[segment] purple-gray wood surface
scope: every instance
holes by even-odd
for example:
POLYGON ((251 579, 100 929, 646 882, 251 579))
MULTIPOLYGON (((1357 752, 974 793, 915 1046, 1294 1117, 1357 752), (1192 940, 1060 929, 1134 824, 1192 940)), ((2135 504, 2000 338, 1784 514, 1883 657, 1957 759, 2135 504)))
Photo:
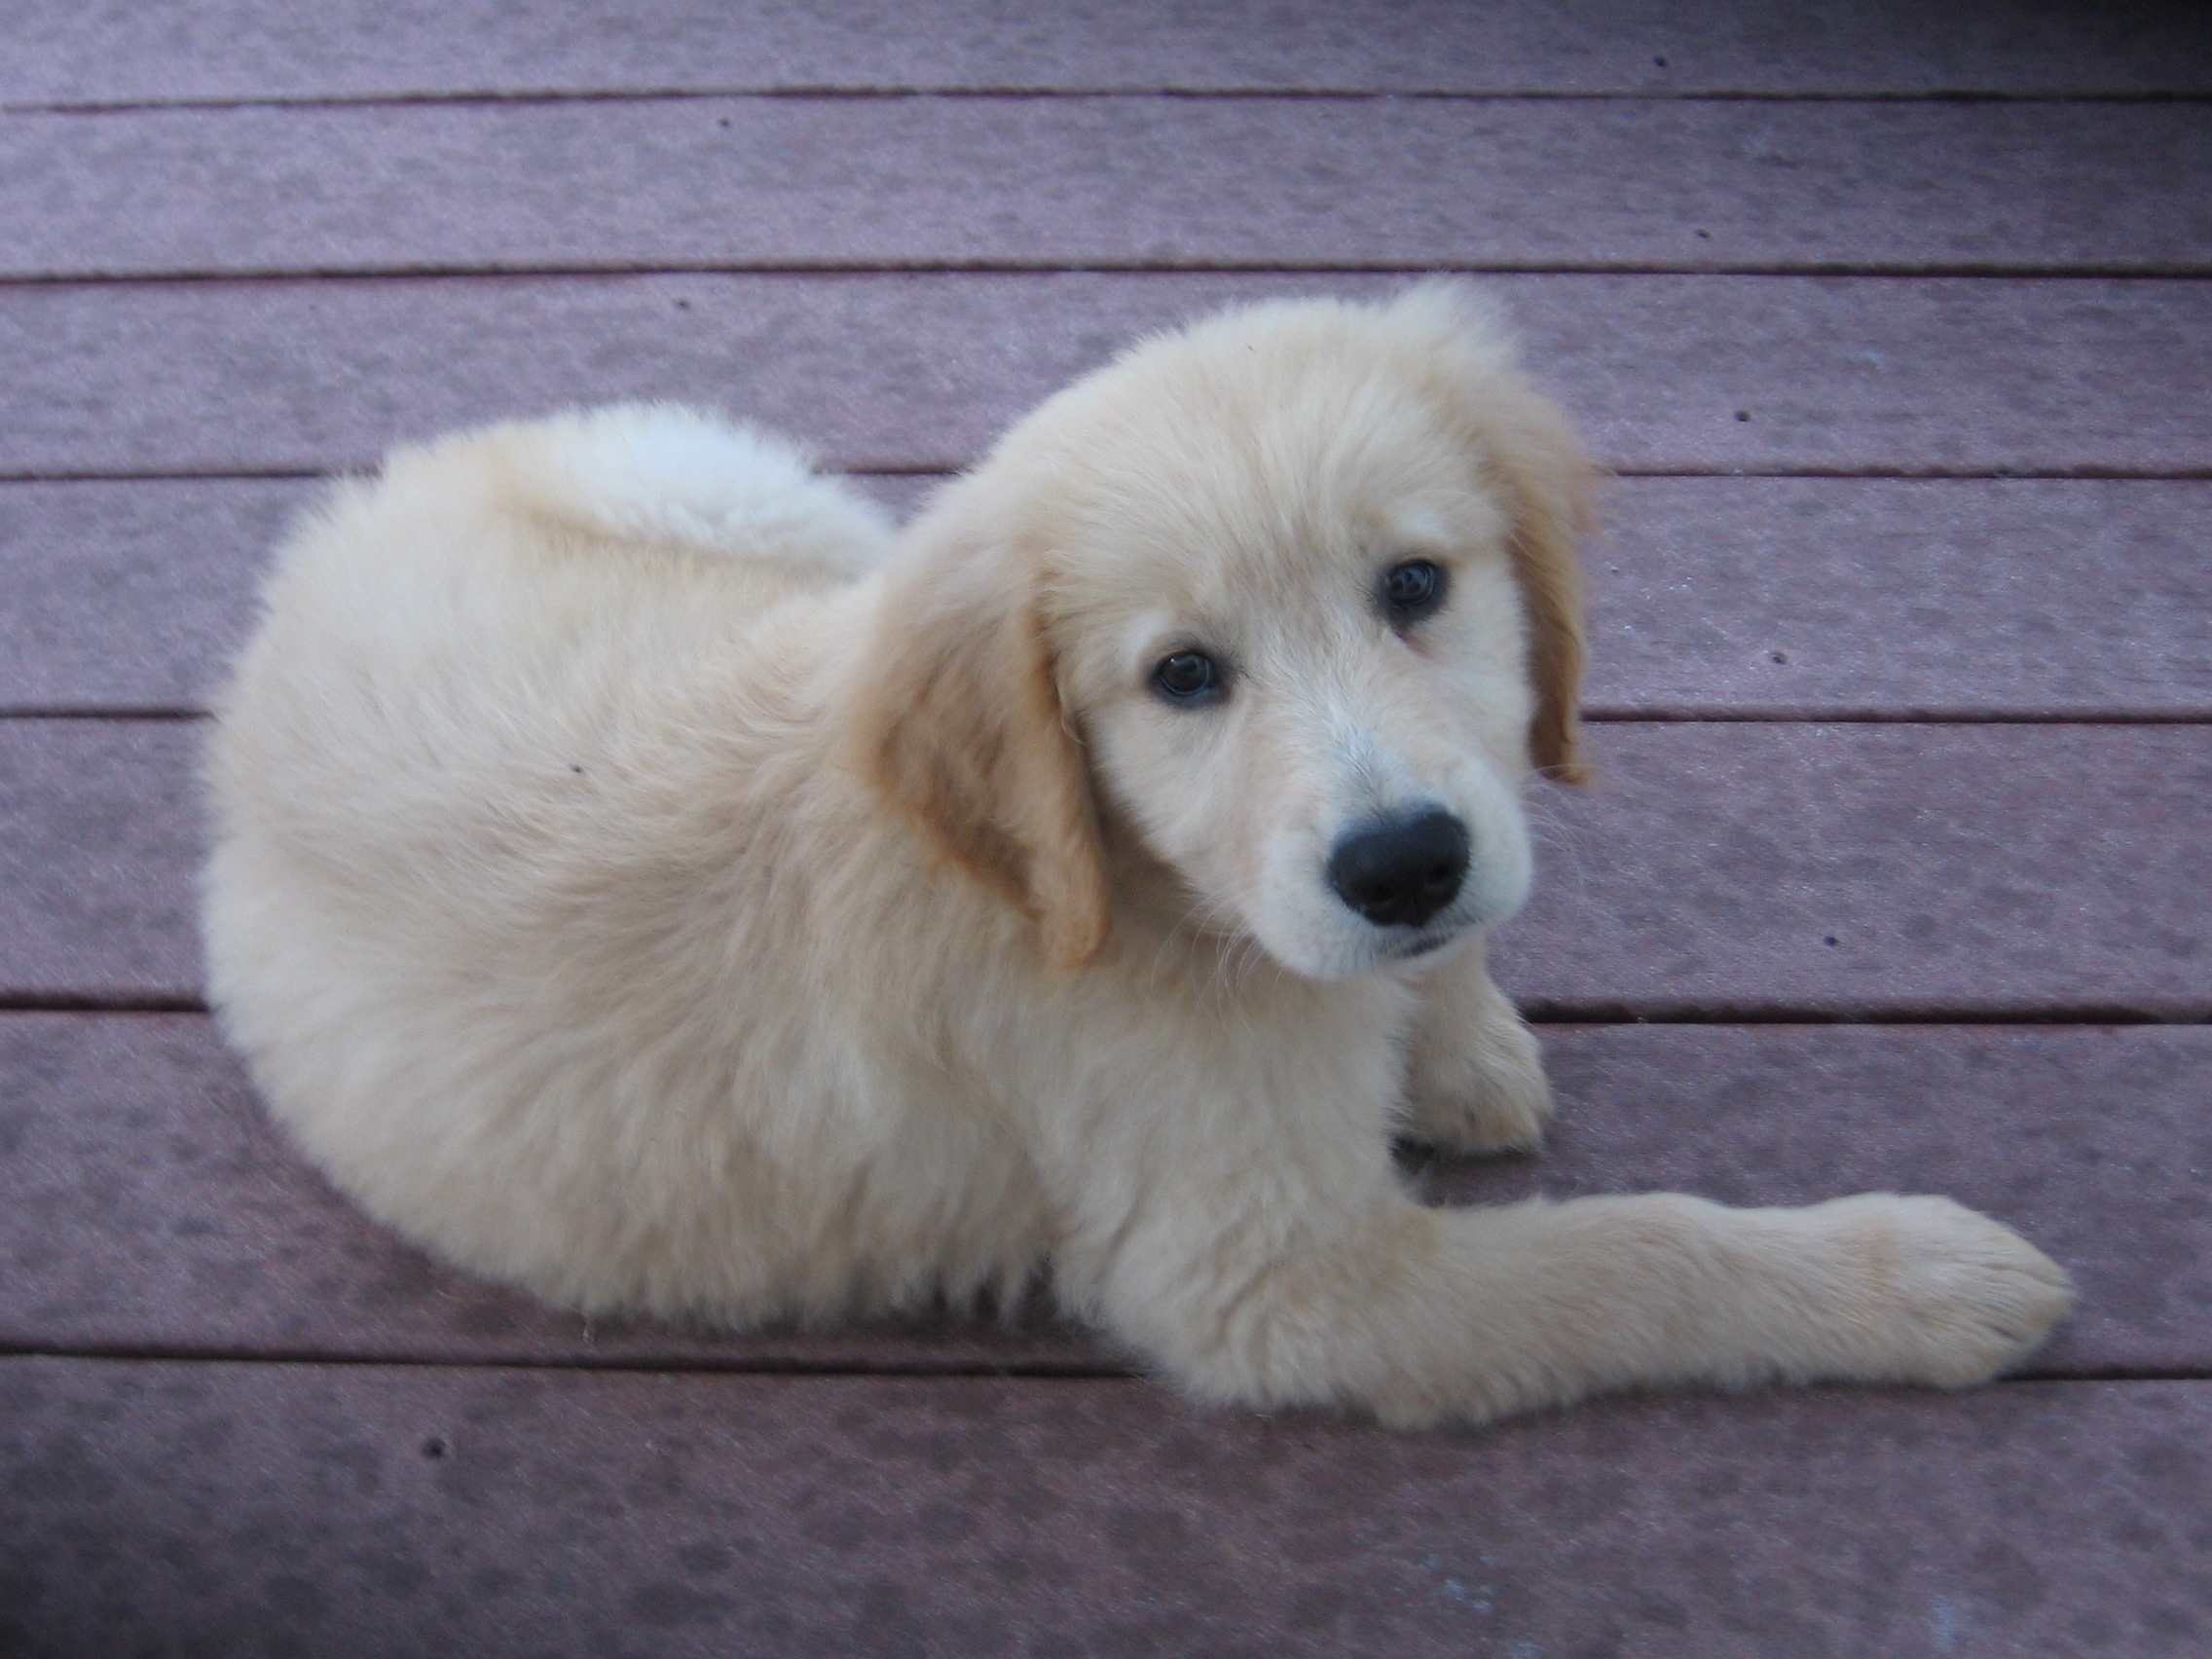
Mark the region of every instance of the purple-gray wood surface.
POLYGON ((179 0, 155 8, 124 0, 92 0, 11 16, 10 52, 0 59, 0 104, 748 90, 1092 90, 1636 92, 2133 94, 2212 92, 2204 13, 2187 0, 2112 0, 2078 6, 2009 0, 1766 1, 1563 0, 1537 8, 1510 0, 845 0, 827 6, 777 0, 545 0, 522 9, 494 0, 179 0))
MULTIPOLYGON (((0 478, 313 471, 371 465, 390 444, 471 423, 621 398, 675 398, 722 406, 800 437, 832 464, 868 470, 939 470, 975 460, 1005 424, 1139 334, 1235 301, 1277 295, 1387 294, 1404 278, 1057 273, 1033 275, 862 274, 0 284, 0 478)), ((2212 280, 2006 279, 1563 275, 1491 278, 1522 329, 1531 368, 1576 417, 1601 460, 1627 473, 2031 473, 2212 476, 2212 280)))
POLYGON ((2180 2, 1655 0, 96 0, 8 15, 0 59, 0 1653, 1450 1653, 1561 1655, 2194 1655, 2212 1636, 2212 12, 2180 2), (1616 1401, 1472 1434, 1400 1436, 1321 1419, 1196 1412, 1046 1311, 747 1335, 579 1321, 438 1265, 360 1217, 286 1145, 197 1007, 195 715, 246 625, 263 552, 326 475, 459 424, 631 396, 699 400, 793 431, 902 513, 1032 403, 1142 330, 1261 294, 1380 294, 1431 267, 1483 274, 1522 323, 1532 366, 1618 471, 1592 569, 1596 790, 1539 793, 1545 884, 1499 952, 1503 976, 1539 1015, 1564 1116, 1543 1158, 1407 1164, 1435 1202, 1675 1187, 1754 1204, 1877 1188, 1947 1192, 2016 1224, 2077 1273, 2083 1303, 2019 1382, 1958 1397, 1865 1392, 1616 1401))
POLYGON ((987 100, 703 99, 0 115, 0 220, 18 228, 0 248, 0 276, 841 266, 1773 269, 2212 271, 2212 131, 2189 104, 1544 102, 1053 97, 987 100))
POLYGON ((18 1472, 0 1523, 20 1652, 93 1653, 762 1655, 1503 1655, 1690 1653, 1713 1659, 2079 1654, 2191 1659, 2212 1640, 2211 1382, 2009 1383, 1953 1400, 1875 1392, 1621 1400, 1467 1434, 1397 1434, 1296 1415, 1268 1419, 1194 1410, 1155 1386, 1116 1380, 789 1379, 32 1359, 0 1361, 0 1453, 18 1472))

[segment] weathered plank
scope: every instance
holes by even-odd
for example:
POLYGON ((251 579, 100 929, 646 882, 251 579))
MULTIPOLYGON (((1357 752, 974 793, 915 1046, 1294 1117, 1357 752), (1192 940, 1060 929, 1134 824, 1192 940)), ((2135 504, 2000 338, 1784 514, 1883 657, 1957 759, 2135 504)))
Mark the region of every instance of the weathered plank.
POLYGON ((1200 1412, 1140 1382, 693 1378, 15 1360, 0 1364, 0 1449, 11 1495, 0 1507, 12 1651, 37 1656, 128 1651, 677 1655, 1599 1653, 1702 1656, 2194 1655, 2212 1638, 2212 1488, 2204 1479, 2212 1383, 2016 1384, 1958 1398, 1853 1393, 1619 1401, 1471 1434, 1403 1435, 1327 1420, 1200 1412))
POLYGON ((201 736, 198 726, 167 722, 97 723, 0 722, 0 999, 58 992, 169 998, 197 996, 200 977, 193 882, 203 839, 193 773, 201 736))
POLYGON ((1780 270, 2212 272, 2212 121, 2196 103, 2086 104, 1247 99, 860 99, 838 97, 204 109, 0 116, 0 277, 920 266, 1780 270))
POLYGON ((199 707, 250 626, 255 575, 282 527, 320 492, 311 483, 156 483, 0 486, 0 710, 199 707))
MULTIPOLYGON (((1584 793, 1546 790, 1535 803, 1544 868, 1531 908, 1501 935, 1500 977, 1515 994, 1552 1015, 1772 1014, 1793 1011, 1830 1016, 2084 1010, 2185 1019, 2212 1018, 2212 894, 2200 877, 2212 855, 2212 726, 1629 724, 1595 728, 1600 786, 1584 793)), ((192 777, 197 722, 0 721, 0 982, 9 998, 191 998, 201 983, 190 895, 199 830, 192 777)))
POLYGON ((490 0, 327 0, 308 11, 266 0, 177 0, 157 9, 119 3, 32 11, 16 19, 0 74, 0 102, 360 96, 425 93, 906 88, 1460 91, 1567 92, 2154 92, 2212 91, 2202 11, 2152 0, 2065 8, 2009 0, 1956 7, 1869 0, 1847 6, 1782 0, 1749 10, 1729 0, 1579 0, 1534 9, 1502 0, 1358 0, 1191 5, 1172 0, 1074 0, 1041 9, 1016 0, 842 0, 837 6, 783 6, 768 0, 661 0, 613 12, 577 0, 514 9, 490 0))
MULTIPOLYGON (((1242 299, 1278 294, 1386 294, 1399 280, 1340 276, 725 276, 23 286, 0 289, 0 476, 319 470, 367 464, 393 441, 473 422, 618 397, 671 397, 730 407, 814 443, 831 463, 869 471, 945 468, 976 457, 1001 426, 1140 333, 1242 299)), ((1521 276, 1490 282, 1519 316, 1532 364, 1580 419, 1603 460, 1627 472, 2205 472, 2212 450, 2212 282, 1683 276, 1521 276)))
MULTIPOLYGON (((1598 715, 2001 713, 2009 716, 2212 715, 2212 595, 2202 577, 2212 554, 2212 483, 2133 481, 1628 479, 1615 483, 1605 503, 1609 534, 1590 546, 1595 659, 1586 700, 1598 715)), ((253 576, 284 524, 320 491, 309 481, 138 480, 0 485, 0 711, 198 709, 250 622, 253 576)), ((898 512, 908 511, 936 480, 875 475, 858 481, 898 512)))
POLYGON ((1600 784, 1581 799, 1547 792, 1535 803, 1546 866, 1533 903, 1501 938, 1500 981, 1540 1012, 1757 1014, 1811 1008, 1853 1017, 1934 1011, 2026 1013, 2105 1008, 2198 1021, 2212 1016, 2212 895, 2199 876, 2212 850, 2212 726, 1647 725, 1599 727, 1600 784))
POLYGON ((1594 657, 1585 701, 1597 715, 1733 712, 1818 717, 1830 712, 2092 716, 2135 713, 2202 717, 2212 705, 2212 484, 2128 481, 1691 479, 1617 480, 1604 505, 1610 533, 1588 549, 1594 657))
MULTIPOLYGON (((0 1060, 16 1092, 0 1115, 0 1349, 15 1351, 905 1372, 1117 1370, 1127 1362, 1110 1346, 1033 1311, 1014 1324, 949 1318, 736 1335, 629 1321, 586 1323, 436 1264, 357 1213, 318 1179, 265 1118, 205 1015, 0 1014, 0 1060)), ((1458 1203, 1664 1188, 1741 1204, 1804 1203, 1861 1189, 1939 1192, 2005 1218, 2069 1268, 2081 1287, 2081 1306, 2030 1366, 2046 1377, 2212 1370, 2212 1131, 2202 1108, 2212 1085, 2212 1033, 2198 1028, 1631 1027, 1545 1027, 1562 1115, 1543 1158, 1430 1163, 1418 1176, 1432 1199, 1458 1203)))

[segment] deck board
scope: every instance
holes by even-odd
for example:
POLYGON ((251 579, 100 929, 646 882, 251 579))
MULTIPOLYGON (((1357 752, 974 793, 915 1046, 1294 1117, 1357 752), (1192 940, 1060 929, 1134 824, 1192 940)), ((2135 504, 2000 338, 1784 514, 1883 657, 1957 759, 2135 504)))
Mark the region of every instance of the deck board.
POLYGON ((0 115, 0 277, 910 266, 1772 270, 1841 269, 2212 273, 2212 125, 2193 103, 1811 103, 1069 98, 1034 99, 696 99, 0 115))
POLYGON ((514 8, 493 0, 322 0, 310 10, 271 0, 177 0, 157 9, 112 1, 20 18, 0 65, 0 103, 801 89, 1334 90, 1677 95, 1692 92, 2130 94, 2212 92, 2203 12, 2182 0, 2120 0, 2083 8, 2006 0, 1941 7, 1911 0, 1776 0, 1749 11, 1734 0, 1574 0, 1535 10, 1509 0, 1345 0, 1191 5, 1172 0, 1071 0, 1044 9, 1016 0, 841 0, 834 6, 787 6, 772 0, 664 0, 613 10, 575 0, 514 8))
MULTIPOLYGON (((1586 793, 1547 789, 1535 803, 1542 873, 1530 910, 1500 933, 1499 979, 1517 998, 1553 1016, 2009 1014, 2034 1018, 2070 1011, 2188 1020, 2212 1019, 2212 897, 2200 875, 2212 863, 2212 725, 1896 725, 1647 722, 1594 727, 1591 746, 1602 783, 1586 793)), ((0 994, 20 999, 192 999, 202 987, 191 887, 201 849, 194 767, 203 733, 196 721, 0 721, 0 849, 19 875, 0 890, 0 994)))
POLYGON ((0 1514, 18 1651, 45 1654, 152 1650, 653 1654, 1387 1654, 1694 1652, 1710 1659, 2026 1653, 2183 1659, 2212 1636, 2212 1487, 2204 1479, 2212 1383, 2009 1385, 1955 1399, 1883 1393, 1614 1401, 1475 1433, 1401 1435, 1315 1419, 1201 1413, 1143 1383, 594 1376, 18 1360, 0 1363, 0 1446, 18 1494, 0 1514))
MULTIPOLYGON (((1070 273, 1051 275, 686 276, 0 286, 0 477, 310 471, 367 466, 394 441, 582 402, 667 397, 731 408, 814 445, 828 463, 864 470, 940 470, 975 459, 1002 426, 1138 335, 1245 298, 1394 292, 1403 278, 1070 273)), ((1601 460, 1628 473, 2210 473, 2212 451, 2212 281, 1572 276, 1497 276, 1487 283, 1519 321, 1531 366, 1580 422, 1601 460)))
MULTIPOLYGON (((0 1127, 0 1351, 239 1355, 546 1365, 1051 1374, 1124 1369, 1126 1355, 1034 1310, 1012 1325, 944 1316, 732 1334, 636 1320, 586 1322, 437 1264, 356 1212, 315 1175, 264 1114, 205 1015, 0 1014, 0 1062, 25 1084, 0 1127)), ((1416 1161, 1414 1174, 1432 1201, 1461 1203, 1677 1189, 1738 1204, 1804 1203, 1856 1191, 1936 1191, 2006 1218, 2067 1267, 2081 1286, 2081 1307, 2030 1364, 2036 1375, 2086 1377, 2212 1370, 2212 1131, 2201 1106, 2212 1087, 2212 1034, 2196 1027, 1543 1027, 1562 1112, 1548 1151, 1537 1159, 1416 1161)))
MULTIPOLYGON (((1669 479, 1627 478, 1605 492, 1606 535, 1588 549, 1594 649, 1584 704, 1596 717, 1738 714, 2204 718, 2212 715, 2212 610, 2201 603, 2212 541, 2212 483, 2168 481, 1669 479)), ((286 524, 320 495, 317 482, 228 479, 0 484, 0 581, 12 598, 0 611, 0 712, 200 709, 251 622, 253 581, 286 524)), ((868 475, 856 482, 903 516, 937 484, 933 477, 868 475)))

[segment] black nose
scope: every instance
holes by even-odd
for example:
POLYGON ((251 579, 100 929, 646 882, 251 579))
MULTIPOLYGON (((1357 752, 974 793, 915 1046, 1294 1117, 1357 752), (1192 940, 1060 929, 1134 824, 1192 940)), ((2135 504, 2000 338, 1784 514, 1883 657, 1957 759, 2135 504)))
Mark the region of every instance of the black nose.
POLYGON ((1431 810, 1356 832, 1338 843, 1327 867, 1332 887, 1349 907, 1377 926, 1419 926, 1450 904, 1459 892, 1469 861, 1470 838, 1463 823, 1444 810, 1431 810))

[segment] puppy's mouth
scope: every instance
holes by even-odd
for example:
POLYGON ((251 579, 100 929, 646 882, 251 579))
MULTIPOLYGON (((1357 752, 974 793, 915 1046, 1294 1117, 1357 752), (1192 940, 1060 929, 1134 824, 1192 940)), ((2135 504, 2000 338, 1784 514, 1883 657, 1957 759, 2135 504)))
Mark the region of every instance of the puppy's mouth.
POLYGON ((1460 940, 1476 923, 1470 917, 1440 918, 1435 923, 1408 933, 1406 937, 1382 940, 1379 954, 1382 961, 1401 963, 1424 958, 1445 949, 1460 940))

